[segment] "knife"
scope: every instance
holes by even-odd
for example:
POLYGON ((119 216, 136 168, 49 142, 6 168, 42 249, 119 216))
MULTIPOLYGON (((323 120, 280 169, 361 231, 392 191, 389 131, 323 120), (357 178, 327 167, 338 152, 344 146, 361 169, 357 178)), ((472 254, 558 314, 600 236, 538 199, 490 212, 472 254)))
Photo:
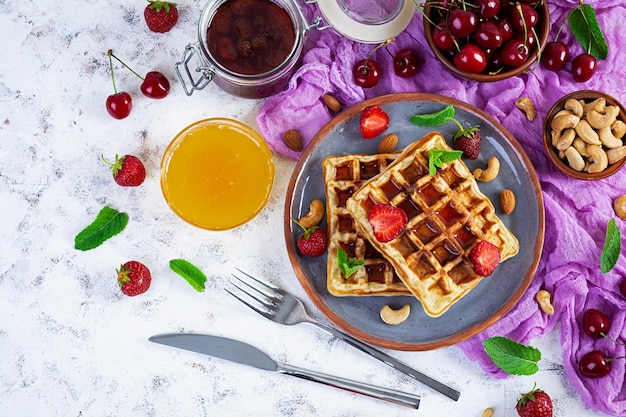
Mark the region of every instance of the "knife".
POLYGON ((261 369, 285 374, 339 388, 415 409, 419 407, 420 399, 418 395, 403 392, 330 375, 304 369, 278 362, 260 350, 253 346, 240 341, 212 335, 188 333, 173 333, 152 336, 148 340, 152 342, 195 352, 261 369))

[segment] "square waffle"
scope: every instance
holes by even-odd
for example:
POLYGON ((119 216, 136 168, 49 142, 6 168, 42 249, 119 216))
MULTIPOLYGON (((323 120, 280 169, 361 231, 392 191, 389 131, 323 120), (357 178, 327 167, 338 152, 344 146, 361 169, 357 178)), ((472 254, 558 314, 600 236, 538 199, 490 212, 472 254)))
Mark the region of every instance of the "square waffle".
POLYGON ((497 215, 491 202, 479 189, 476 181, 464 162, 460 159, 447 163, 433 176, 429 176, 428 153, 430 149, 452 150, 438 132, 432 132, 407 147, 395 161, 382 172, 365 183, 347 202, 347 209, 375 249, 382 253, 392 265, 409 290, 419 299, 428 315, 435 317, 440 315, 477 285, 482 277, 474 272, 469 256, 473 247, 478 241, 487 240, 499 248, 502 261, 515 255, 519 249, 519 243, 497 215), (392 241, 384 243, 378 241, 368 220, 368 213, 375 204, 390 204, 403 209, 407 214, 408 222, 404 230, 392 241))
POLYGON ((358 228, 353 218, 346 208, 346 201, 363 183, 381 173, 400 153, 394 154, 360 155, 330 156, 325 158, 322 164, 325 185, 328 243, 327 287, 330 294, 337 296, 394 295, 411 295, 411 293, 398 277, 390 262, 372 246, 365 236, 358 228), (364 267, 360 268, 346 280, 339 268, 337 260, 337 252, 341 247, 349 257, 365 261, 364 267))

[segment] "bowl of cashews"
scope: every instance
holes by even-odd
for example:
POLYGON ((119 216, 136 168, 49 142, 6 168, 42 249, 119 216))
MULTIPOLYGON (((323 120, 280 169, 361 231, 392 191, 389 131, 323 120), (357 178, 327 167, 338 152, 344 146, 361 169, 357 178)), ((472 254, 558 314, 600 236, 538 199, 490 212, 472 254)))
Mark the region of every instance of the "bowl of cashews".
POLYGON ((626 110, 620 102, 608 94, 593 90, 582 90, 568 94, 557 101, 548 113, 544 121, 543 138, 545 148, 550 159, 561 172, 574 178, 585 180, 597 180, 609 177, 622 168, 626 162, 626 110))

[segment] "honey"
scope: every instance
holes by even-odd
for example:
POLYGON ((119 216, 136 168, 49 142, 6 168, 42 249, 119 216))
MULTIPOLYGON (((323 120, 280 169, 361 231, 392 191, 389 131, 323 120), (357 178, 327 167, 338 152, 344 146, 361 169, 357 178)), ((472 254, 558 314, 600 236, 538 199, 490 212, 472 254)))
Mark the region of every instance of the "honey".
POLYGON ((258 214, 267 202, 273 185, 274 169, 271 152, 262 137, 246 125, 230 119, 207 119, 192 124, 177 135, 167 148, 161 163, 161 186, 165 199, 174 212, 185 221, 198 227, 209 230, 226 230, 243 224, 258 214))

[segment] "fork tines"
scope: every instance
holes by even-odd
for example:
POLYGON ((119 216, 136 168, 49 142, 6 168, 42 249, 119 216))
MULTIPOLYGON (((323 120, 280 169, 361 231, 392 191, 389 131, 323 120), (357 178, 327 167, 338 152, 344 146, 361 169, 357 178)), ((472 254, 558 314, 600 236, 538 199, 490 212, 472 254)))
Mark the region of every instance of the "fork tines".
POLYGON ((250 279, 242 278, 234 274, 230 274, 235 278, 230 280, 231 284, 243 293, 256 302, 256 305, 248 301, 239 295, 227 289, 225 290, 234 297, 258 313, 268 318, 274 314, 277 309, 281 299, 281 294, 277 292, 278 288, 269 283, 254 277, 236 268, 242 274, 250 279), (259 305, 263 307, 259 309, 259 305))

